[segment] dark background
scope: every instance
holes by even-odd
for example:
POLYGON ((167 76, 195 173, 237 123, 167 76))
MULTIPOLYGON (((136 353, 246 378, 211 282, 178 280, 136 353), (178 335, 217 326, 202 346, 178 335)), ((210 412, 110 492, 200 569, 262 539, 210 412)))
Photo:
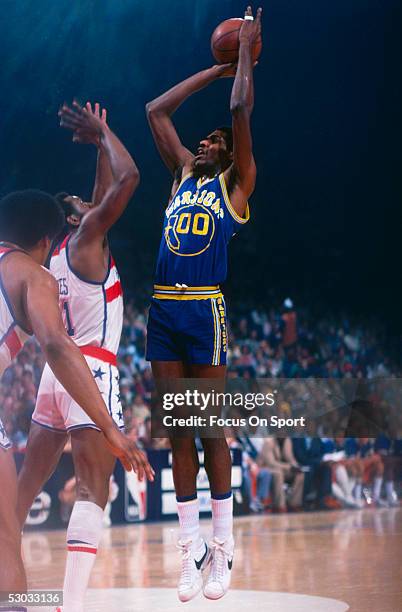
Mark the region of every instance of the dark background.
MULTIPOLYGON (((233 242, 227 293, 265 305, 288 294, 305 303, 322 303, 333 309, 347 309, 358 316, 375 315, 395 326, 400 324, 400 252, 401 88, 400 43, 401 3, 396 0, 302 0, 263 0, 264 49, 255 73, 256 101, 253 126, 258 174, 257 189, 251 200, 252 220, 233 242)), ((134 289, 145 281, 150 283, 160 235, 162 211, 170 189, 170 178, 154 148, 143 110, 146 102, 184 77, 213 63, 208 43, 213 28, 225 18, 242 15, 246 4, 235 0, 36 0, 2 0, 0 23, 0 193, 33 186, 52 192, 66 190, 89 197, 94 175, 95 151, 70 143, 70 135, 58 129, 57 110, 62 100, 100 101, 109 110, 109 122, 135 156, 143 180, 127 212, 112 233, 113 249, 126 285, 134 289)), ((217 125, 230 122, 229 103, 231 80, 223 79, 192 98, 176 113, 175 121, 184 142, 190 148, 217 125)))

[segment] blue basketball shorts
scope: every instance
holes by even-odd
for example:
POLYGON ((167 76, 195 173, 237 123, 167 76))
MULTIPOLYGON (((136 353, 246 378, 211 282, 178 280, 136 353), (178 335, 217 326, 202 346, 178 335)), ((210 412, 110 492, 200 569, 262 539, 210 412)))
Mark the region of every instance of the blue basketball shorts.
POLYGON ((146 359, 150 361, 180 361, 191 364, 214 365, 226 365, 227 349, 227 333, 226 310, 224 298, 221 294, 219 297, 200 299, 161 299, 153 297, 151 301, 147 330, 147 342, 146 359))

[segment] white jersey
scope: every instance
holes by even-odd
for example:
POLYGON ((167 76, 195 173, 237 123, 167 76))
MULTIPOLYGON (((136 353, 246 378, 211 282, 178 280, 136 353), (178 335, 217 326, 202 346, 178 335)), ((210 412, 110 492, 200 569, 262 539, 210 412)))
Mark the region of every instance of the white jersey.
MULTIPOLYGON (((4 371, 11 363, 30 336, 19 323, 15 317, 12 306, 2 281, 0 268, 0 286, 1 290, 0 297, 0 378, 4 371)), ((3 247, 0 244, 0 261, 9 253, 21 251, 17 248, 3 247)))
MULTIPOLYGON (((13 308, 2 281, 1 272, 1 264, 0 267, 0 378, 4 371, 11 363, 30 336, 19 323, 14 314, 13 308)), ((6 435, 0 419, 0 447, 8 449, 11 445, 6 435)), ((0 245, 0 261, 10 253, 21 251, 16 247, 4 247, 0 245)))
POLYGON ((83 278, 71 267, 69 255, 69 235, 55 251, 51 259, 50 270, 59 283, 59 298, 66 330, 78 346, 90 346, 104 349, 116 355, 119 346, 123 322, 123 300, 122 289, 119 275, 112 257, 110 255, 108 270, 105 280, 101 282, 90 281, 83 278))

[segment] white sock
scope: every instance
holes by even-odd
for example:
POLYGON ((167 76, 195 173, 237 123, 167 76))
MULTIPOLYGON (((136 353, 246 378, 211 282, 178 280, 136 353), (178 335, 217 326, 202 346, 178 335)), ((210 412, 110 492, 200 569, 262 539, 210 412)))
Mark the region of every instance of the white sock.
POLYGON ((354 489, 354 496, 356 500, 360 501, 362 496, 362 484, 361 482, 357 482, 354 489))
POLYGON ((353 491, 356 483, 356 479, 350 476, 349 477, 349 481, 348 496, 353 497, 353 491))
POLYGON ((382 480, 383 480, 382 477, 377 477, 374 479, 373 492, 373 498, 375 501, 379 500, 381 492, 382 480))
POLYGON ((394 494, 395 492, 394 485, 393 481, 386 481, 385 484, 385 489, 386 493, 387 501, 393 501, 394 494))
POLYGON ((103 525, 103 509, 93 502, 77 501, 74 505, 67 531, 67 560, 63 591, 63 612, 81 612, 83 608, 85 595, 91 573, 95 560, 103 525))
POLYGON ((349 480, 347 472, 345 467, 346 466, 340 465, 336 467, 335 474, 337 482, 337 483, 342 490, 344 496, 347 496, 349 492, 349 480))
POLYGON ((233 497, 231 494, 230 497, 223 499, 211 499, 212 509, 213 536, 224 542, 232 536, 233 526, 233 497))
POLYGON ((339 500, 344 503, 347 503, 347 496, 341 486, 336 482, 332 482, 332 494, 339 500))
POLYGON ((177 502, 177 508, 179 520, 179 539, 185 541, 192 540, 193 544, 198 543, 199 537, 199 499, 195 499, 184 502, 177 502))

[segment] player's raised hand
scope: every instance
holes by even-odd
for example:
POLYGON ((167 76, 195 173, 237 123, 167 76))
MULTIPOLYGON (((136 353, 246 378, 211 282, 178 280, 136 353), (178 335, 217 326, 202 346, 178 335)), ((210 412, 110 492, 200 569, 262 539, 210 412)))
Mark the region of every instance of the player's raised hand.
POLYGON ((226 78, 235 77, 237 69, 237 64, 235 63, 225 63, 223 64, 216 64, 214 67, 216 70, 218 74, 218 78, 226 78))
POLYGON ((134 470, 137 474, 139 480, 143 480, 144 474, 149 481, 154 481, 154 471, 148 461, 145 454, 139 449, 134 442, 130 439, 116 427, 112 427, 107 432, 103 432, 112 454, 120 460, 125 470, 128 471, 134 470))
POLYGON ((99 110, 92 111, 91 105, 82 108, 78 102, 74 101, 71 107, 64 103, 59 112, 60 122, 60 126, 67 129, 71 130, 75 133, 73 138, 75 142, 93 142, 98 141, 103 131, 107 128, 106 119, 106 112, 103 110, 101 115, 99 110))
MULTIPOLYGON (((81 144, 93 144, 99 148, 100 143, 100 139, 98 135, 93 132, 89 131, 89 132, 82 129, 74 130, 73 138, 73 142, 81 144)), ((92 108, 92 103, 88 101, 85 105, 85 110, 89 113, 93 114, 96 118, 100 119, 104 126, 107 126, 107 111, 105 108, 101 108, 99 103, 97 101, 92 108)))
MULTIPOLYGON (((220 78, 232 78, 236 76, 237 69, 238 65, 237 63, 226 63, 224 64, 217 64, 213 67, 217 72, 217 77, 220 78)), ((254 61, 254 67, 258 64, 257 60, 255 63, 254 61)))
POLYGON ((243 23, 240 29, 239 36, 240 43, 244 42, 253 43, 261 34, 261 24, 262 8, 258 8, 257 13, 255 19, 253 16, 253 12, 251 6, 248 6, 245 12, 244 19, 243 23))

